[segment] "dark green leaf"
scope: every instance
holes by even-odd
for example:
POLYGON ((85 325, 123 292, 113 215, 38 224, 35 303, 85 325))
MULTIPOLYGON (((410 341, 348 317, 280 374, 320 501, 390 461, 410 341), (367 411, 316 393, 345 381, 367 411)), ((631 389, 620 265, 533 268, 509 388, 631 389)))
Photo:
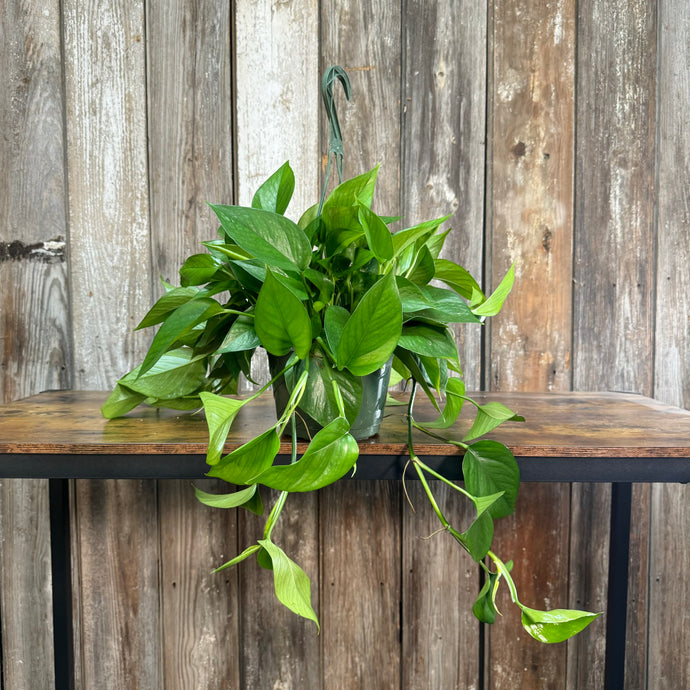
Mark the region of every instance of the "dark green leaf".
POLYGON ((372 203, 379 166, 377 166, 368 172, 345 181, 336 187, 334 189, 325 201, 322 211, 324 215, 328 214, 329 210, 344 207, 354 207, 356 200, 370 208, 372 203))
POLYGON ((217 464, 213 465, 209 471, 208 476, 218 477, 228 482, 239 485, 246 485, 255 483, 256 478, 272 464, 278 452, 280 445, 280 439, 274 426, 220 459, 217 464))
POLYGON ((477 599, 474 604, 472 609, 473 613, 478 620, 483 623, 490 624, 494 623, 498 612, 495 604, 496 592, 498 587, 499 575, 496 573, 488 573, 488 576, 484 583, 477 599))
POLYGON ((345 418, 338 417, 315 435, 304 454, 295 464, 271 467, 259 476, 256 481, 277 490, 295 492, 313 491, 328 485, 345 475, 355 464, 359 451, 357 442, 349 433, 350 426, 345 418))
POLYGON ((219 348, 216 350, 216 354, 249 350, 253 350, 260 345, 260 341, 254 329, 254 319, 248 316, 238 316, 231 326, 219 348))
POLYGON ((387 226, 377 215, 364 205, 359 207, 358 214, 359 220, 366 236, 369 248, 380 263, 390 260, 393 256, 393 247, 392 236, 387 226))
POLYGON ((324 319, 324 327, 327 341, 331 352, 335 354, 341 339, 343 330, 349 318, 350 314, 345 308, 336 305, 332 305, 326 308, 324 319))
POLYGON ((481 292, 479 285, 467 270, 455 263, 445 259, 437 259, 435 262, 435 269, 434 278, 443 282, 460 294, 463 297, 470 300, 477 291, 481 292))
POLYGON ((199 292, 198 287, 178 287, 170 290, 160 297, 149 312, 146 314, 135 330, 144 328, 155 325, 163 321, 167 315, 196 296, 199 292))
POLYGON ((504 517, 513 513, 519 487, 519 468, 512 453, 502 444, 495 441, 485 440, 470 445, 464 455, 462 467, 467 490, 474 496, 481 497, 503 492, 503 496, 490 507, 488 511, 494 518, 504 517))
POLYGON ((288 206, 293 194, 295 185, 295 179, 294 174, 288 162, 286 162, 262 184, 255 194, 252 201, 252 207, 274 212, 280 214, 284 214, 288 206))
POLYGON ((299 358, 304 359, 309 353, 312 341, 312 331, 310 319, 306 309, 300 300, 290 291, 285 289, 269 270, 258 296, 255 308, 255 319, 254 328, 264 348, 271 354, 280 356, 286 354, 293 348, 299 358))
POLYGON ((206 252, 201 254, 195 254, 187 258, 179 272, 182 286, 194 286, 204 284, 212 280, 222 263, 206 252))
POLYGON ((470 430, 465 435, 462 440, 464 442, 477 438, 487 433, 506 421, 524 421, 523 417, 517 415, 511 410, 499 402, 491 402, 477 406, 477 413, 473 424, 470 430))
POLYGON ((399 342, 400 346, 412 352, 432 357, 437 357, 449 359, 458 359, 457 349, 453 338, 447 329, 441 329, 423 324, 409 323, 403 326, 399 342))
POLYGON ((223 229, 234 242, 256 258, 270 266, 275 266, 288 271, 305 269, 309 264, 311 256, 311 245, 303 230, 292 221, 279 214, 264 210, 233 206, 210 205, 221 221, 223 229))
POLYGON ((460 535, 454 535, 465 547, 475 562, 478 562, 484 558, 490 549, 494 531, 493 520, 488 512, 483 512, 475 519, 467 530, 460 535))
POLYGON ((319 627, 318 619, 311 605, 310 580, 301 568, 293 561, 277 546, 268 539, 263 539, 258 541, 271 558, 273 568, 275 592, 278 600, 290 610, 295 613, 314 622, 319 627))
POLYGON ((121 379, 119 383, 126 386, 133 391, 148 397, 160 399, 171 399, 183 397, 197 391, 203 386, 206 376, 206 363, 204 357, 195 357, 189 348, 178 348, 167 352, 160 357, 151 368, 141 375, 139 366, 121 379))
POLYGON ((154 337, 153 341, 139 370, 140 376, 149 370, 160 358, 166 352, 176 343, 192 332, 194 328, 206 321, 213 316, 224 311, 216 300, 209 298, 192 299, 180 306, 167 317, 154 337))
POLYGON ((424 422, 421 426, 432 429, 445 429, 451 426, 456 420, 463 406, 464 401, 465 387, 464 382, 458 378, 449 378, 446 384, 445 395, 446 393, 446 403, 440 416, 435 420, 431 422, 424 422))
POLYGON ((423 245, 417 256, 416 260, 412 269, 406 273, 405 277, 412 282, 418 285, 425 285, 434 278, 435 269, 434 260, 427 248, 423 245))
POLYGON ((344 326, 336 354, 338 369, 347 368, 355 375, 361 376, 371 373, 385 364, 393 353, 398 341, 402 326, 402 309, 395 282, 392 274, 388 274, 367 291, 344 326))
POLYGON ((406 248, 415 246, 419 240, 426 241, 437 229, 441 224, 447 220, 450 216, 424 222, 413 227, 404 229, 394 233, 393 238, 394 253, 395 257, 399 257, 406 248))

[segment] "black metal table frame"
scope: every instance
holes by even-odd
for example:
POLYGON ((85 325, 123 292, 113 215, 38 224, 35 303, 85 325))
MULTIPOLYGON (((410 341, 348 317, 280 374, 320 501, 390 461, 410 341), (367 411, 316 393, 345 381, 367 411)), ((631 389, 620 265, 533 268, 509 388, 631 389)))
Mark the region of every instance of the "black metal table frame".
MULTIPOLYGON (((71 601, 69 479, 196 479, 204 477, 207 466, 203 455, 168 454, 147 455, 61 454, 0 454, 0 475, 4 478, 38 478, 49 479, 55 670, 56 688, 74 689, 73 664, 74 656, 71 601)), ((518 457, 522 482, 559 482, 612 483, 610 526, 609 577, 606 630, 605 688, 624 688, 632 483, 690 483, 690 457, 656 458, 634 457, 518 457)), ((402 477, 408 457, 360 454, 355 478, 373 480, 398 480, 402 477)), ((461 479, 459 456, 426 457, 425 462, 451 479, 461 479)), ((280 455, 278 463, 289 463, 289 457, 280 455)))

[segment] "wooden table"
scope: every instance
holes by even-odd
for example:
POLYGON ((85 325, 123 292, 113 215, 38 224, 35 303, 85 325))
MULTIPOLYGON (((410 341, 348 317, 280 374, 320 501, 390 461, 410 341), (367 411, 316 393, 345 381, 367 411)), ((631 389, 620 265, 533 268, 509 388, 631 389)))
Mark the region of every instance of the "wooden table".
MULTIPOLYGON (((606 675, 607 687, 623 687, 631 498, 631 482, 690 482, 690 412, 637 395, 610 393, 533 394, 527 393, 471 393, 479 403, 497 399, 525 417, 525 423, 507 423, 487 436, 505 443, 517 458, 523 482, 611 482, 612 492, 606 675)), ((135 410, 125 417, 109 421, 102 418, 99 409, 107 394, 96 392, 52 391, 0 407, 0 476, 10 478, 47 478, 51 480, 51 537, 53 561, 56 675, 64 677, 71 653, 71 628, 67 478, 196 478, 204 476, 207 428, 203 415, 145 408, 135 410)), ((407 428, 401 414, 405 409, 390 407, 377 437, 360 443, 360 458, 357 464, 357 479, 401 479, 407 459, 407 428)), ((239 413, 225 451, 230 451, 275 421, 271 397, 264 396, 239 413)), ((461 476, 461 452, 415 432, 415 451, 426 463, 454 479, 461 476)), ((420 397, 416 409, 419 419, 435 417, 433 408, 420 397)), ((448 430, 456 438, 462 437, 472 418, 448 430)), ((277 461, 288 462, 290 449, 287 439, 277 461)))

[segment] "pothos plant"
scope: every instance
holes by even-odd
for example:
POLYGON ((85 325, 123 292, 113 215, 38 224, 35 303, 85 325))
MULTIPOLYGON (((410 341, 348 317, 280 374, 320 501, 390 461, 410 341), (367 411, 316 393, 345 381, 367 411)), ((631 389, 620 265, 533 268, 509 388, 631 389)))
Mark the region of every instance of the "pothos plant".
POLYGON ((440 255, 449 230, 442 228, 449 215, 392 232, 389 227, 398 219, 378 215, 372 208, 378 168, 343 182, 341 140, 332 87, 339 79, 349 99, 351 87, 344 71, 336 66, 325 73, 322 87, 330 128, 329 168, 332 153, 341 183, 294 221, 285 216, 296 184, 292 169, 286 162, 257 189, 250 207, 211 205, 220 222, 219 238, 203 243, 207 252, 191 255, 180 268, 180 287, 164 284, 165 292, 137 327, 160 326, 142 363, 119 380, 101 412, 109 419, 126 413, 141 403, 183 410, 203 408, 209 429, 208 474, 238 487, 223 496, 194 489, 200 502, 220 508, 240 507, 263 516, 263 487, 277 491, 260 539, 216 570, 231 567, 252 556, 273 574, 276 597, 290 610, 318 624, 307 575, 271 538, 289 493, 319 490, 354 470, 360 448, 350 430, 362 404, 362 378, 392 362, 393 381, 408 381, 410 397, 402 412, 408 427, 409 460, 443 528, 482 567, 486 578, 472 610, 480 622, 493 623, 496 617, 496 593, 503 580, 529 634, 545 643, 563 641, 586 627, 598 614, 571 610, 538 611, 521 604, 511 573, 512 562, 504 562, 491 549, 495 520, 513 513, 519 486, 519 467, 506 445, 481 438, 504 421, 525 421, 498 401, 481 405, 466 396, 457 349, 451 329, 452 324, 479 324, 499 311, 513 284, 513 268, 488 297, 465 268, 440 255), (274 425, 232 451, 223 453, 235 416, 280 379, 290 394, 274 425), (462 449, 463 483, 451 482, 414 453, 413 428, 462 449), (441 480, 476 508, 470 525, 451 525, 434 498, 429 479, 441 480), (251 381, 251 360, 258 347, 281 361, 280 370, 252 396, 236 397, 241 373, 251 381), (303 455, 297 457, 297 416, 307 415, 320 424, 303 455), (439 412, 436 421, 422 422, 415 418, 414 399, 419 387, 439 412), (469 403, 475 420, 463 438, 450 438, 447 431, 469 403), (276 464, 281 436, 287 432, 292 440, 291 464, 276 464))

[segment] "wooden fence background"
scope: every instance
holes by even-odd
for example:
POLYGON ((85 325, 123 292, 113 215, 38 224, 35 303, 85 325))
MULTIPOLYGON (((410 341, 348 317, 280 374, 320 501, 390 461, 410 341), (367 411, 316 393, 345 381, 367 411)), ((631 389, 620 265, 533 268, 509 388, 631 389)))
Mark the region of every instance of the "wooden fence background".
MULTIPOLYGON (((158 275, 174 281, 180 261, 216 232, 204 201, 247 203, 259 181, 289 158, 299 180, 294 213, 317 198, 325 139, 318 90, 321 71, 334 62, 349 70, 354 101, 341 107, 348 174, 382 163, 377 209, 415 221, 454 211, 451 252, 490 286, 515 262, 517 283, 505 311, 483 332, 460 332, 469 387, 497 390, 609 390, 637 392, 690 408, 690 4, 685 0, 367 0, 88 0, 3 1, 0 16, 0 394, 5 402, 51 388, 106 389, 141 357, 151 334, 131 332, 159 292, 158 275)), ((420 500, 413 516, 396 482, 347 482, 292 502, 280 540, 311 574, 323 629, 320 635, 272 601, 270 576, 247 564, 223 575, 209 576, 209 568, 256 538, 255 521, 196 505, 187 481, 76 481, 70 487, 77 688, 602 688, 606 628, 601 620, 570 643, 545 647, 525 637, 511 608, 484 636, 469 612, 479 574, 448 538, 419 539, 436 528, 420 500)), ((631 688, 690 688, 690 491, 686 486, 635 485, 625 685, 631 688)), ((522 599, 532 604, 606 609, 609 485, 524 485, 516 516, 497 527, 501 553, 514 553, 522 599)), ((47 481, 7 479, 0 484, 2 679, 6 690, 51 688, 53 684, 52 619, 47 481)))

